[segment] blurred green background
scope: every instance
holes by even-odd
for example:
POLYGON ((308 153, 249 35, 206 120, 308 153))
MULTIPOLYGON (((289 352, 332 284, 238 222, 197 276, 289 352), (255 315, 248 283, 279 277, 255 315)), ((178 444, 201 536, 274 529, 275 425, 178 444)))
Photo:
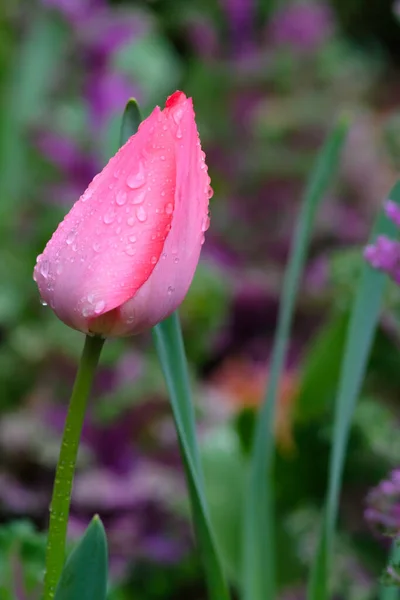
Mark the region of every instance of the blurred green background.
MULTIPOLYGON (((117 148, 120 118, 128 97, 137 97, 146 115, 177 88, 192 96, 214 191, 211 207, 212 220, 196 276, 181 313, 194 390, 209 501, 219 544, 233 587, 238 573, 245 461, 251 438, 255 411, 263 396, 284 268, 305 182, 320 144, 342 110, 351 114, 352 125, 339 174, 319 216, 297 309, 288 360, 280 390, 276 436, 277 543, 280 599, 304 599, 306 575, 314 553, 326 485, 334 395, 350 304, 372 220, 396 178, 400 160, 400 4, 391 0, 152 0, 113 2, 102 0, 3 0, 0 12, 0 599, 36 600, 40 594, 49 501, 65 411, 83 341, 82 336, 63 325, 48 308, 41 306, 32 275, 35 259, 66 212, 117 148)), ((106 344, 84 432, 72 503, 71 542, 83 532, 94 512, 100 513, 110 542, 111 600, 205 600, 202 572, 194 549, 178 448, 163 381, 149 335, 106 344)), ((374 600, 389 546, 381 530, 400 530, 400 439, 398 435, 400 376, 400 294, 393 284, 389 290, 355 419, 346 464, 332 586, 338 600, 374 600)))

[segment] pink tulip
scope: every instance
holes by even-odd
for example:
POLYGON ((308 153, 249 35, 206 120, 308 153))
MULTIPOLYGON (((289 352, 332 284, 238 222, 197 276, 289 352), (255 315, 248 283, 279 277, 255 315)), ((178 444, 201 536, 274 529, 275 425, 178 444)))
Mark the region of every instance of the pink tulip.
POLYGON ((37 261, 33 274, 43 302, 49 304, 60 319, 70 326, 85 333, 95 333, 107 336, 122 336, 138 333, 156 324, 172 313, 184 299, 193 277, 209 222, 208 205, 212 190, 195 122, 192 101, 181 92, 175 92, 167 101, 164 111, 157 107, 127 142, 94 179, 60 224, 37 261))

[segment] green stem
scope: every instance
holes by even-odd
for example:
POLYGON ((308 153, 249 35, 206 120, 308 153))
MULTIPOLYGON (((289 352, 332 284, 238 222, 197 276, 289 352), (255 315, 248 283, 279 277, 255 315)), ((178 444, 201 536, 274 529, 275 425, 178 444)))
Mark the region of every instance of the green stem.
POLYGON ((50 510, 50 518, 46 557, 46 568, 44 584, 44 600, 52 600, 64 565, 65 557, 65 549, 71 494, 79 443, 89 394, 104 341, 103 338, 87 336, 72 393, 66 419, 56 473, 50 510))

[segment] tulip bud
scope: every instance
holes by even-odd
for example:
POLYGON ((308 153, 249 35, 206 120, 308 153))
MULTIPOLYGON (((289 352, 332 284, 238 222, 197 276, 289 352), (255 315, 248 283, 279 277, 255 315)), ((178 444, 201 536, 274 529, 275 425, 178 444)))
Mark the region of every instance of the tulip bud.
POLYGON ((33 274, 42 298, 66 324, 85 333, 94 333, 105 336, 124 336, 138 333, 153 326, 171 314, 183 301, 194 275, 206 231, 209 225, 208 205, 212 190, 196 126, 192 102, 181 92, 175 92, 167 101, 163 111, 157 106, 149 117, 141 123, 138 130, 115 155, 95 178, 58 227, 42 254, 38 256, 33 274))

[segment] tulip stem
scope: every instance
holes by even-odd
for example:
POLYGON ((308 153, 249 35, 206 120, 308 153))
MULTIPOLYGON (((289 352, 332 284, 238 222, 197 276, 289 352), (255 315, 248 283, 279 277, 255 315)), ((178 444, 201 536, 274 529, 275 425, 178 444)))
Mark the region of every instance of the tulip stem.
POLYGON ((44 600, 53 600, 57 584, 64 566, 65 558, 65 548, 72 487, 79 444, 88 398, 103 345, 105 340, 97 336, 92 337, 86 336, 85 342, 71 397, 67 414, 56 472, 50 509, 50 518, 46 557, 46 568, 44 582, 44 600))

